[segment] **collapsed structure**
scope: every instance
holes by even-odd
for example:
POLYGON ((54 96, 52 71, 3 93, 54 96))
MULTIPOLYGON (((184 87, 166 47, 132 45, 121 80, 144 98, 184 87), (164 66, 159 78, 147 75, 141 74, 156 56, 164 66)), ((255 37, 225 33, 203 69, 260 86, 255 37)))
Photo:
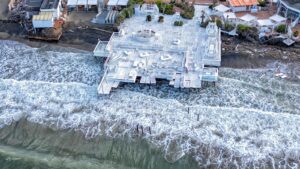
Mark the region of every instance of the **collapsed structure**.
POLYGON ((94 55, 100 57, 107 57, 105 64, 105 72, 98 88, 99 94, 109 94, 112 88, 116 88, 121 82, 132 83, 138 82, 146 84, 155 84, 157 79, 164 79, 169 81, 169 84, 177 88, 201 88, 203 82, 213 82, 217 81, 218 75, 218 70, 221 60, 221 40, 220 31, 215 23, 209 23, 206 29, 199 27, 200 22, 198 16, 191 20, 183 20, 179 15, 165 16, 163 24, 157 21, 159 16, 155 9, 151 14, 148 7, 143 7, 139 10, 147 9, 146 12, 140 11, 134 12, 138 14, 127 20, 122 24, 118 33, 114 33, 108 42, 99 41, 94 51, 94 55), (184 22, 184 26, 174 26, 174 22, 180 20, 184 22), (151 22, 146 22, 146 15, 150 15, 154 18, 151 22))

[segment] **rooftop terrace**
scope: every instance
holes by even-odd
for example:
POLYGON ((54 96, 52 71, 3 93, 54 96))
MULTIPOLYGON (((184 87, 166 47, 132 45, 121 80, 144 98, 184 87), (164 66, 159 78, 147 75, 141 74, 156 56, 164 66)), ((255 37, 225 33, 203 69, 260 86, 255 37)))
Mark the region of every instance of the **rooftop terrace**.
POLYGON ((157 79, 166 79, 176 88, 201 88, 202 81, 212 82, 217 81, 218 71, 218 67, 221 61, 221 46, 220 31, 214 23, 209 24, 206 29, 200 27, 200 15, 202 8, 197 5, 194 19, 190 20, 184 20, 178 15, 165 15, 163 24, 158 22, 159 14, 152 13, 152 22, 146 22, 146 15, 142 12, 125 21, 121 26, 120 32, 113 34, 109 42, 104 42, 100 41, 96 47, 94 52, 95 56, 108 57, 105 64, 106 72, 99 86, 98 91, 101 94, 109 94, 112 88, 116 88, 120 82, 134 83, 140 78, 140 83, 151 84, 155 84, 157 79), (174 21, 182 20, 184 22, 183 26, 174 26, 174 21))

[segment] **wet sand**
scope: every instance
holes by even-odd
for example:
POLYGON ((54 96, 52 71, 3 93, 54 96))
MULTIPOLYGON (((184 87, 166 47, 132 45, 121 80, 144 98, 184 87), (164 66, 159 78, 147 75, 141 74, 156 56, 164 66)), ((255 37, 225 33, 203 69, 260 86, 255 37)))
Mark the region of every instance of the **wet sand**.
POLYGON ((96 45, 99 39, 103 41, 108 41, 114 29, 113 27, 103 25, 103 26, 81 23, 76 24, 72 22, 67 23, 64 25, 63 34, 61 38, 58 42, 56 41, 50 42, 48 41, 30 40, 26 38, 26 33, 20 24, 16 23, 8 23, 4 21, 0 21, 0 40, 12 40, 24 43, 32 47, 36 47, 38 48, 50 44, 55 46, 66 47, 70 47, 88 51, 92 51, 96 45))

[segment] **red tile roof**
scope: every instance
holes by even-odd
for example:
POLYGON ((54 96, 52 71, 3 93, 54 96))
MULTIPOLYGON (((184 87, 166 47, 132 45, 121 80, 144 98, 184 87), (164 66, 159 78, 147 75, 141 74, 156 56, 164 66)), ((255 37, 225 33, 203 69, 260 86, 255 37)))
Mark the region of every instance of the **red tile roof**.
POLYGON ((247 6, 258 5, 258 1, 256 0, 229 0, 230 5, 235 7, 242 6, 247 6))

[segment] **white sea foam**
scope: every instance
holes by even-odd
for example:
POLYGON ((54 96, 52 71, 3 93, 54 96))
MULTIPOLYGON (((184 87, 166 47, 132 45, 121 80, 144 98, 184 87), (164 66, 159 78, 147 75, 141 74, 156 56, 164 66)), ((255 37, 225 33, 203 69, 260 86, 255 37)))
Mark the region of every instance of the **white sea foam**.
POLYGON ((173 162, 187 154, 194 156, 201 166, 214 165, 221 168, 226 168, 234 166, 245 168, 250 165, 254 167, 266 166, 276 168, 284 166, 288 168, 300 168, 300 84, 273 77, 274 69, 247 70, 224 68, 220 69, 221 77, 216 87, 211 87, 201 90, 178 90, 163 84, 158 87, 133 84, 128 84, 115 90, 108 96, 99 96, 96 89, 102 72, 100 63, 93 59, 90 53, 63 53, 43 51, 39 53, 34 49, 21 45, 18 50, 9 50, 9 44, 14 42, 2 42, 1 51, 5 50, 5 54, 2 53, 0 60, 1 67, 0 94, 0 128, 26 117, 31 122, 64 129, 70 128, 85 133, 87 139, 102 135, 113 137, 132 136, 133 139, 137 134, 163 149, 167 161, 173 162), (35 62, 42 66, 34 68, 35 62), (34 63, 31 58, 37 59, 34 63), (54 63, 49 66, 45 63, 54 63), (66 70, 72 70, 71 74, 66 70), (143 127, 143 135, 140 127, 143 127))

